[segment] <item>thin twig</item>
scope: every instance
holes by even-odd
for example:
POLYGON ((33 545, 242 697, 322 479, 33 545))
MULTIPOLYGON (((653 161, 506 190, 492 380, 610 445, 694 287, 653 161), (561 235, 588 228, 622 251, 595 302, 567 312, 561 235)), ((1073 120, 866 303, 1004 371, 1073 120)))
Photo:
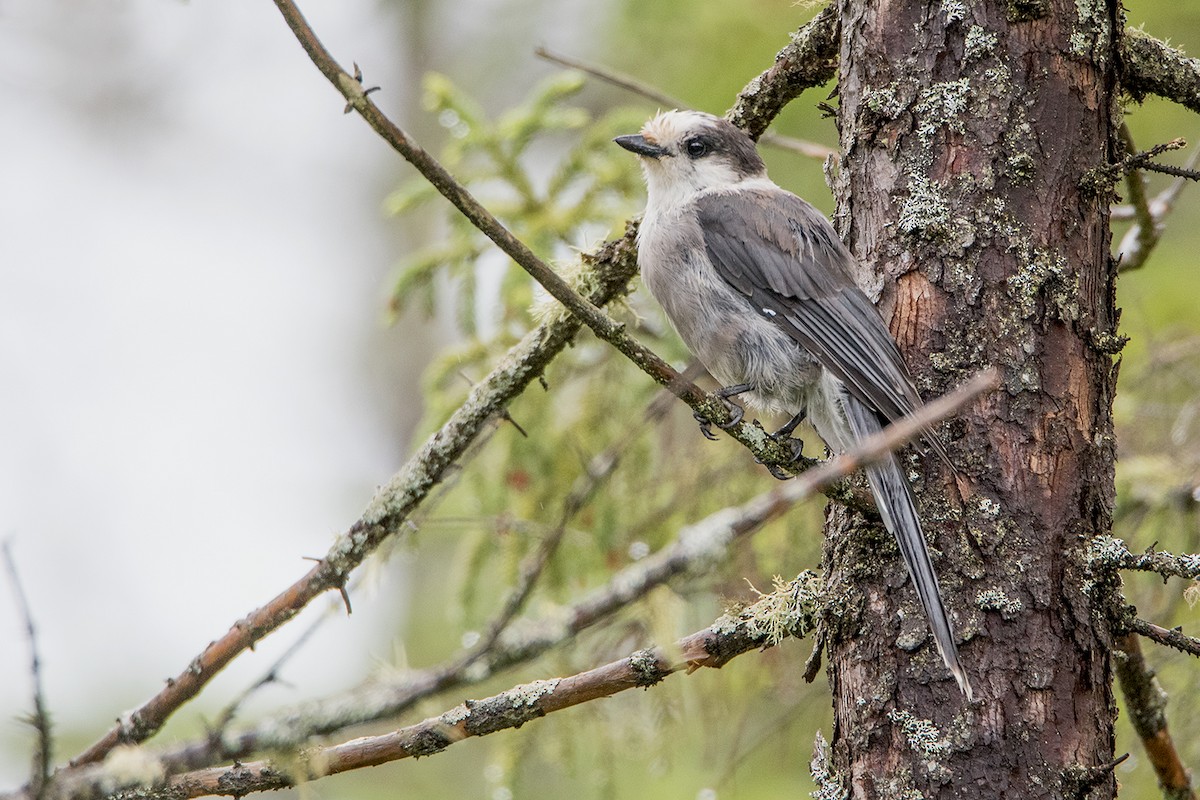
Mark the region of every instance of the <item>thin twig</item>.
POLYGON ((1126 702, 1126 709, 1134 729, 1141 740, 1165 795, 1176 800, 1197 800, 1189 773, 1182 763, 1167 725, 1166 714, 1166 696, 1152 669, 1145 660, 1137 635, 1130 633, 1116 637, 1117 656, 1114 660, 1116 674, 1126 702))
MULTIPOLYGON (((535 49, 535 56, 567 68, 583 72, 597 79, 654 102, 662 109, 690 109, 690 105, 650 85, 610 68, 563 55, 540 46, 535 49)), ((767 131, 760 137, 760 143, 823 161, 837 151, 818 143, 767 131)))
POLYGON ((207 726, 209 730, 206 738, 213 744, 219 743, 226 735, 229 727, 240 709, 248 699, 265 686, 279 681, 282 668, 302 649, 321 626, 332 616, 333 610, 329 609, 309 625, 304 631, 270 666, 262 676, 232 699, 218 714, 215 720, 207 726))
POLYGON ((53 744, 51 720, 46 705, 42 681, 41 664, 37 642, 37 636, 30 606, 21 584, 15 559, 11 550, 11 540, 6 539, 0 547, 12 587, 20 617, 28 639, 33 697, 33 712, 29 720, 37 733, 37 741, 34 751, 31 779, 29 784, 31 797, 40 800, 45 792, 51 771, 53 744))
MULTIPOLYGON (((1125 271, 1137 269, 1143 265, 1160 238, 1161 226, 1150 209, 1146 193, 1146 180, 1141 170, 1134 167, 1126 172, 1126 183, 1130 202, 1134 211, 1136 221, 1123 238, 1118 253, 1119 270, 1125 271)), ((1123 123, 1120 129, 1120 134, 1129 153, 1136 153, 1136 147, 1127 124, 1123 123)))
POLYGON ((1127 624, 1129 630, 1152 640, 1161 645, 1168 646, 1194 656, 1200 657, 1200 639, 1188 636, 1176 629, 1167 629, 1134 616, 1127 624))
POLYGON ((540 45, 534 51, 536 56, 552 63, 588 74, 604 82, 647 99, 659 105, 663 110, 672 109, 686 109, 691 107, 682 101, 650 85, 612 69, 556 53, 540 45))
POLYGON ((140 792, 142 798, 162 797, 176 800, 213 794, 243 796, 251 792, 274 790, 325 776, 402 759, 437 754, 458 741, 524 725, 551 713, 634 688, 649 688, 681 669, 689 673, 701 667, 720 668, 740 654, 774 645, 787 637, 803 637, 811 631, 820 602, 815 574, 804 573, 733 617, 723 617, 710 627, 679 640, 671 648, 641 650, 603 666, 568 677, 535 681, 479 701, 468 701, 436 717, 383 735, 363 737, 332 746, 313 748, 285 768, 266 761, 198 771, 170 777, 163 789, 140 792))

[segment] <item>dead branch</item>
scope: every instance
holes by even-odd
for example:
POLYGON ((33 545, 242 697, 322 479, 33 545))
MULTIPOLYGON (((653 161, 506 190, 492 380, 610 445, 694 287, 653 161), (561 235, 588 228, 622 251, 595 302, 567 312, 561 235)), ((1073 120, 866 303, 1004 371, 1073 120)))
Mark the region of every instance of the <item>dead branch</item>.
POLYGON ((311 748, 286 764, 263 761, 197 771, 171 777, 162 788, 135 791, 127 797, 179 800, 208 795, 243 796, 252 792, 274 790, 338 773, 402 759, 437 754, 457 742, 526 724, 554 712, 634 688, 652 686, 684 668, 689 673, 701 667, 719 668, 743 653, 776 645, 787 637, 805 637, 812 629, 821 604, 817 576, 807 571, 736 615, 722 617, 707 628, 677 641, 672 648, 639 650, 622 659, 576 675, 524 684, 483 700, 468 701, 440 715, 383 735, 363 737, 332 746, 311 748))
POLYGON ((1180 759, 1167 725, 1166 714, 1166 695, 1143 655, 1138 637, 1133 634, 1124 634, 1116 639, 1115 671, 1126 702, 1126 707, 1133 727, 1140 739, 1166 796, 1180 800, 1196 800, 1189 773, 1180 759))
POLYGON ((18 612, 25 630, 29 648, 33 711, 28 720, 37 734, 33 757, 32 771, 29 784, 31 797, 41 800, 47 787, 50 776, 53 750, 52 726, 43 691, 41 664, 37 642, 37 634, 30 606, 21 584, 15 559, 11 551, 11 540, 6 539, 0 547, 5 565, 14 594, 18 612))
POLYGON ((1167 629, 1134 616, 1127 624, 1129 630, 1152 640, 1159 644, 1173 648, 1194 656, 1200 657, 1200 639, 1185 635, 1178 629, 1167 629))

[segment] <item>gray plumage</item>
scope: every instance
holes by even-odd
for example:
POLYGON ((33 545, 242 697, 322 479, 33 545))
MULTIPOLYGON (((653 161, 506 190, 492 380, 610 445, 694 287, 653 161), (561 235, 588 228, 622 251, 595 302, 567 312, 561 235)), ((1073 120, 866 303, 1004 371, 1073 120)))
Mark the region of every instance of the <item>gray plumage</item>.
MULTIPOLYGON (((908 369, 878 312, 852 279, 852 258, 827 220, 809 204, 771 182, 750 138, 726 121, 703 113, 672 111, 650 120, 639 135, 617 137, 617 143, 641 156, 649 198, 639 234, 639 261, 645 282, 688 347, 724 386, 749 385, 742 395, 757 408, 790 415, 805 414, 833 451, 841 452, 922 405, 908 369)), ((972 695, 927 549, 911 489, 894 455, 865 470, 884 524, 895 537, 942 656, 968 700, 972 695)), ((934 436, 925 437, 930 447, 949 464, 945 449, 934 436)))

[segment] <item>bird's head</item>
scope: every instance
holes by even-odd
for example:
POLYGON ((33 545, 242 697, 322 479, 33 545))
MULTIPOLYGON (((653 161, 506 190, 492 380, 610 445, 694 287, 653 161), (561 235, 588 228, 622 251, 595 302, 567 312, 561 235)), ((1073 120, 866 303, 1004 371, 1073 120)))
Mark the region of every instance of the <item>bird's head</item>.
POLYGON ((698 191, 731 187, 745 180, 765 177, 765 166, 749 136, 724 119, 698 111, 668 111, 649 120, 638 134, 617 137, 614 141, 622 147, 639 155, 652 202, 657 196, 686 196, 698 191))

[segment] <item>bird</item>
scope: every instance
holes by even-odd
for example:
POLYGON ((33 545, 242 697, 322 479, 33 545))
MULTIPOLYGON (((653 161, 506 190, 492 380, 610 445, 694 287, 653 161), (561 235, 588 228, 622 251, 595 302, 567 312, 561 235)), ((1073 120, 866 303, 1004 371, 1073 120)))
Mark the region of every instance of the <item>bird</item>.
MULTIPOLYGON (((840 453, 922 406, 922 401, 897 346, 879 312, 853 279, 854 259, 826 217, 806 201, 772 182, 752 138, 727 120, 699 111, 671 110, 651 118, 639 133, 615 137, 614 142, 639 157, 648 194, 638 233, 638 261, 644 282, 687 347, 723 386, 717 392, 738 422, 743 412, 728 399, 736 396, 763 412, 789 415, 791 420, 773 435, 781 442, 795 442, 790 433, 806 417, 832 452, 840 453)), ((912 490, 894 453, 864 468, 881 518, 896 540, 942 659, 969 703, 974 697, 933 567, 912 490)), ((927 446, 953 468, 943 443, 927 433, 927 446)))

